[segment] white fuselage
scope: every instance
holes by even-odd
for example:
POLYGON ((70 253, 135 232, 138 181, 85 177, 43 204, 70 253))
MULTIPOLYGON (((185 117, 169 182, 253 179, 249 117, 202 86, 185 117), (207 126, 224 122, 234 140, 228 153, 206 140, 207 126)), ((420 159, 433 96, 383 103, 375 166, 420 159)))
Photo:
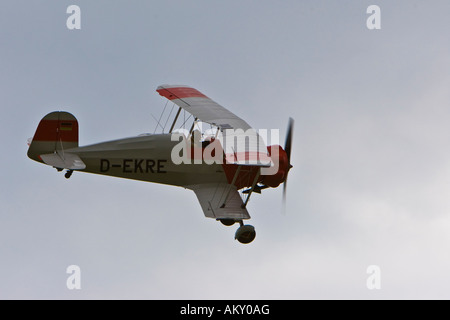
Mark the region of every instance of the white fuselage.
POLYGON ((165 184, 179 186, 186 186, 204 183, 225 182, 227 181, 222 165, 218 164, 183 164, 175 165, 171 159, 171 154, 173 147, 179 142, 175 141, 171 141, 171 134, 153 134, 105 142, 82 147, 73 148, 65 151, 79 156, 86 165, 86 168, 81 171, 92 173, 124 178, 165 184))

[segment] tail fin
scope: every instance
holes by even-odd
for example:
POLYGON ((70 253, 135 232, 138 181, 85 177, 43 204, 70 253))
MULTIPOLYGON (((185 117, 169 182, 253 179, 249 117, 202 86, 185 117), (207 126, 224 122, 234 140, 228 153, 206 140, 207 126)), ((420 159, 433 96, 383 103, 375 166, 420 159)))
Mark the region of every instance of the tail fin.
POLYGON ((76 118, 70 113, 61 111, 57 111, 48 114, 41 120, 34 136, 30 144, 27 154, 29 158, 39 162, 44 162, 40 156, 44 154, 49 154, 69 149, 78 147, 78 123, 76 118))

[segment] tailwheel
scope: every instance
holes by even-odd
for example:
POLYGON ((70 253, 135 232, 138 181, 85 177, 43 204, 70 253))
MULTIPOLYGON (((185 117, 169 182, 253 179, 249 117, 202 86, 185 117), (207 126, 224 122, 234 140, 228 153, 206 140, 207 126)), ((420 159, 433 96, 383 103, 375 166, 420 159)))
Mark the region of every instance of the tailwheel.
POLYGON ((242 221, 241 220, 241 225, 237 230, 235 234, 235 239, 239 241, 240 243, 245 244, 251 243, 255 238, 256 236, 256 232, 254 227, 250 225, 243 225, 242 221))
POLYGON ((65 178, 68 179, 70 178, 73 173, 73 170, 67 170, 65 174, 65 178))

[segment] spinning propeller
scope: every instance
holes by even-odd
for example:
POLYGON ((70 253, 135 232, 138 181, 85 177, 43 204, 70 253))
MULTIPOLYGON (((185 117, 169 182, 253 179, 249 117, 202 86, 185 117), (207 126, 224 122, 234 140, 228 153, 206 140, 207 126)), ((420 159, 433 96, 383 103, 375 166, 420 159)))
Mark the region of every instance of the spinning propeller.
MULTIPOLYGON (((291 159, 292 141, 294 121, 291 117, 289 119, 287 131, 284 149, 279 151, 286 154, 282 158, 286 159, 287 163, 283 161, 278 173, 274 176, 276 181, 272 180, 270 182, 264 179, 262 184, 257 184, 252 188, 247 189, 243 191, 244 194, 248 194, 251 192, 261 193, 261 190, 265 189, 269 187, 277 187, 282 181, 283 185, 283 205, 285 205, 286 199, 287 182, 287 178, 289 170, 293 167, 291 163, 291 159), (284 172, 282 174, 279 172, 284 172)), ((279 147, 277 146, 270 146, 273 147, 279 147)))
POLYGON ((284 149, 287 155, 288 162, 288 166, 285 179, 283 183, 283 205, 285 206, 286 199, 287 179, 289 170, 293 167, 291 163, 291 158, 292 140, 293 130, 294 120, 291 118, 289 118, 288 128, 287 131, 284 149))

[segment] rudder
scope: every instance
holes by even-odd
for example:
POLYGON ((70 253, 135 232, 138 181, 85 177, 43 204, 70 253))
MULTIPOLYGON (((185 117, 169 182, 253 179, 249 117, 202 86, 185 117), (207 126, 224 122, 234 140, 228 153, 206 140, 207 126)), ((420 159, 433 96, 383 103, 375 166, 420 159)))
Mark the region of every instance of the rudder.
POLYGON ((48 114, 41 120, 34 136, 30 144, 27 154, 29 158, 39 162, 45 162, 41 159, 40 155, 53 153, 57 151, 63 151, 69 149, 78 147, 78 121, 72 114, 62 111, 56 111, 48 114))

